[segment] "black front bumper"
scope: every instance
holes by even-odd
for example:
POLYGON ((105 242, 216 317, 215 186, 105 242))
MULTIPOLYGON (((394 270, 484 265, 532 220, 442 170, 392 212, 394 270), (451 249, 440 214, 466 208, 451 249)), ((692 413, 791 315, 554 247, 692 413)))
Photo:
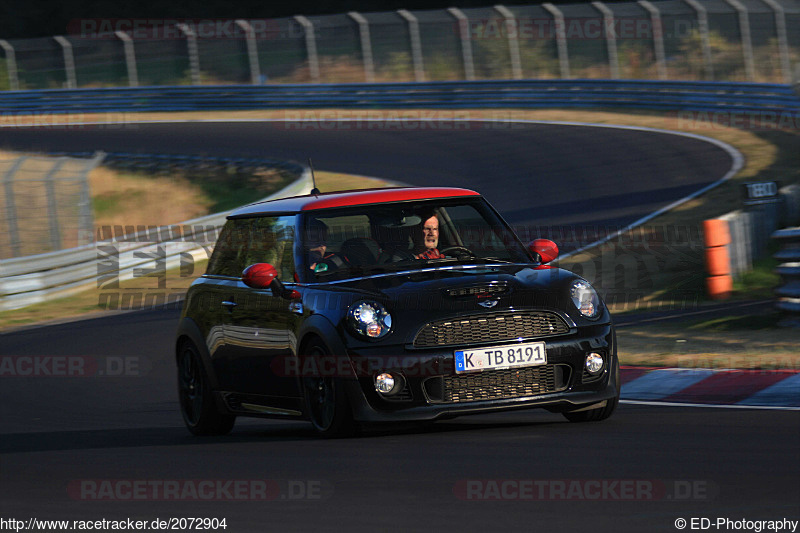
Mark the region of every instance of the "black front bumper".
POLYGON ((346 381, 348 395, 356 420, 367 422, 379 422, 441 419, 470 414, 539 407, 555 411, 568 411, 609 400, 619 395, 619 367, 614 340, 613 326, 606 324, 580 329, 576 334, 546 339, 548 367, 547 371, 541 367, 526 367, 509 371, 486 371, 468 376, 455 374, 453 351, 448 349, 413 351, 396 347, 397 356, 392 356, 385 347, 350 352, 350 359, 361 372, 357 372, 358 379, 346 381), (406 378, 405 390, 396 397, 384 397, 374 389, 373 376, 380 371, 398 372, 406 378), (460 395, 438 394, 438 381, 447 383, 472 384, 478 387, 486 383, 495 391, 506 391, 495 395, 477 392, 472 394, 462 388, 460 395), (584 356, 591 351, 604 353, 606 364, 600 376, 588 376, 583 370, 584 356), (529 387, 511 382, 516 375, 521 380, 535 381, 541 377, 543 383, 529 387))

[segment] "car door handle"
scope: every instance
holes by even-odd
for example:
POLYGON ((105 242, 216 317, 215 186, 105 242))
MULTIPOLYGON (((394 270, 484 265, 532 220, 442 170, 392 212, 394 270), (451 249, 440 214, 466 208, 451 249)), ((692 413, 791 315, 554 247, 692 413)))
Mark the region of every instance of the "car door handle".
POLYGON ((221 305, 225 307, 230 311, 231 311, 238 305, 234 302, 230 301, 223 301, 222 300, 221 305))

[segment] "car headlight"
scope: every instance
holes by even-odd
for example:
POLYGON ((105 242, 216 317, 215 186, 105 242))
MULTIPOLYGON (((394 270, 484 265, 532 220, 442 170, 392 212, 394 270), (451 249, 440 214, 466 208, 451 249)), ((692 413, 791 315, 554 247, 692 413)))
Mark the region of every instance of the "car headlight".
POLYGON ((348 322, 351 328, 357 333, 365 337, 375 339, 382 338, 390 332, 392 325, 392 318, 382 305, 376 302, 366 301, 362 301, 351 305, 348 311, 348 322))
POLYGON ((589 283, 583 280, 575 280, 570 287, 570 293, 572 301, 581 314, 588 318, 595 318, 599 315, 600 309, 600 300, 596 292, 589 283))

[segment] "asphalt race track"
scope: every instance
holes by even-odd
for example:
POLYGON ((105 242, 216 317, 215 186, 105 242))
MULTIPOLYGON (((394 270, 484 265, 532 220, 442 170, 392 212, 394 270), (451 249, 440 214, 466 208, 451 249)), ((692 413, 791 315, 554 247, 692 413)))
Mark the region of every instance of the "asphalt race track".
MULTIPOLYGON (((228 438, 194 438, 183 428, 177 406, 172 344, 179 311, 156 309, 0 334, 0 510, 2 519, 143 520, 202 517, 226 519, 227 531, 534 531, 676 531, 675 520, 699 518, 742 520, 800 520, 800 411, 622 405, 610 420, 593 424, 569 424, 563 417, 542 411, 525 411, 458 419, 427 426, 374 427, 358 438, 329 441, 316 440, 306 422, 240 421, 228 438), (35 378, 19 362, 25 357, 36 356, 35 378), (67 377, 72 367, 81 377, 67 377)), ((312 157, 317 168, 352 172, 421 184, 460 185, 479 189, 515 223, 627 222, 718 179, 730 168, 730 157, 717 147, 687 138, 618 130, 532 125, 513 130, 416 131, 280 130, 273 124, 160 124, 113 130, 0 130, 0 148, 62 150, 187 151, 217 155, 312 157), (530 205, 562 205, 531 210, 530 205)))

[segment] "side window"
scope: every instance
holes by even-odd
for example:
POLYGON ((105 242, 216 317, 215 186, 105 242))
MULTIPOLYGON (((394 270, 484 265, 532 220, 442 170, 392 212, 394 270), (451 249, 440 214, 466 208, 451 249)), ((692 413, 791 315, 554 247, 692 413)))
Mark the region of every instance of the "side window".
POLYGON ((245 260, 245 267, 255 263, 270 263, 278 270, 280 279, 285 282, 293 282, 295 270, 293 248, 295 233, 294 228, 295 216, 282 216, 280 217, 261 217, 249 219, 251 223, 250 234, 250 243, 245 260))
POLYGON ((227 220, 222 230, 216 244, 207 269, 208 274, 235 277, 240 277, 243 269, 247 266, 245 262, 249 237, 249 221, 245 219, 227 220))

